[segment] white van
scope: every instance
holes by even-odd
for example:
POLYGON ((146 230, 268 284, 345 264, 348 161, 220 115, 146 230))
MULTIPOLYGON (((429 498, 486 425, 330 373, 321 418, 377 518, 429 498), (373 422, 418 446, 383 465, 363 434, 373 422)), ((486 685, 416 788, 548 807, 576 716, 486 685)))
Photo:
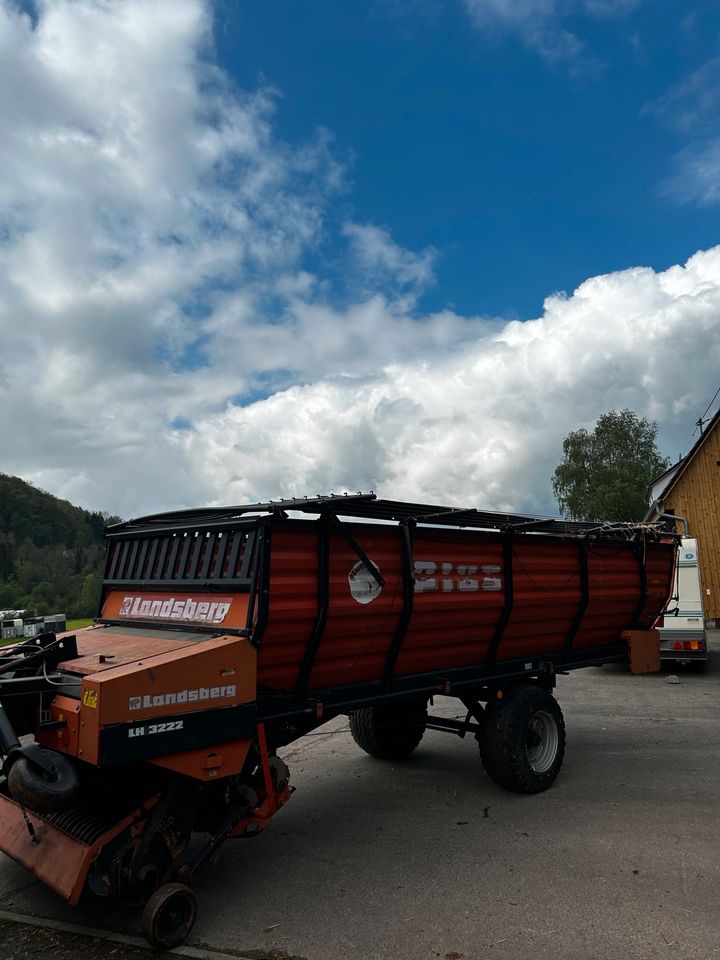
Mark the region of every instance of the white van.
POLYGON ((664 613, 657 622, 660 638, 660 652, 662 660, 684 663, 696 663, 702 668, 707 661, 708 656, 697 549, 697 541, 693 538, 683 538, 679 547, 673 592, 664 613))

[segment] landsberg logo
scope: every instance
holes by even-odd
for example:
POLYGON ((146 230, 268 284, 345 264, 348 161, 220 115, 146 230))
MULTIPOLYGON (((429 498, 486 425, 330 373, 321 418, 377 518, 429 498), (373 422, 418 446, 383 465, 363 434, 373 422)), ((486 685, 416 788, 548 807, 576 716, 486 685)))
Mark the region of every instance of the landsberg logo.
POLYGON ((166 620, 219 624, 224 621, 231 607, 230 600, 208 601, 198 601, 188 598, 149 599, 141 596, 127 596, 123 599, 118 616, 135 618, 166 620))
POLYGON ((192 703, 236 697, 236 684, 208 688, 186 689, 172 693, 154 695, 134 696, 129 698, 128 709, 132 711, 178 704, 192 703))

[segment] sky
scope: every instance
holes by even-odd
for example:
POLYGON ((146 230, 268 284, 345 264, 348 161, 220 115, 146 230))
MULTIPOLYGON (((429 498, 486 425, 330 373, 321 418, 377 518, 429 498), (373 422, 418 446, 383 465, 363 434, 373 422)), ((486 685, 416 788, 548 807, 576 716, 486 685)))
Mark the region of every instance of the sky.
POLYGON ((720 374, 720 11, 716 0, 315 0, 44 0, 36 3, 0 0, 0 468, 81 506, 129 517, 157 510, 371 489, 385 497, 555 514, 550 479, 568 431, 591 426, 607 410, 628 408, 657 422, 660 451, 674 460, 697 439, 697 419, 716 411, 720 374))

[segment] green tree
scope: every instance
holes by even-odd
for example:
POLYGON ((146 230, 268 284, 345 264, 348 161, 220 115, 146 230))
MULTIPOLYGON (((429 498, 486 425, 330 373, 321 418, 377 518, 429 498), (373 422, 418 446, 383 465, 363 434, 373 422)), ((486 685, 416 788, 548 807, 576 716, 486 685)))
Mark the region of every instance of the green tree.
POLYGON ((619 411, 611 411, 600 416, 592 433, 582 429, 570 433, 563 442, 563 460, 556 468, 552 479, 553 491, 563 515, 576 520, 640 521, 647 511, 646 491, 649 483, 670 466, 670 461, 660 455, 656 445, 657 424, 626 409, 619 411))
POLYGON ((102 582, 102 578, 100 572, 91 572, 86 575, 84 579, 77 607, 73 612, 77 613, 77 616, 83 618, 96 616, 98 612, 98 606, 102 582))
POLYGON ((39 614, 64 612, 72 616, 91 616, 95 614, 104 558, 103 527, 117 519, 103 513, 85 511, 36 488, 21 479, 0 474, 0 609, 36 609, 39 614))

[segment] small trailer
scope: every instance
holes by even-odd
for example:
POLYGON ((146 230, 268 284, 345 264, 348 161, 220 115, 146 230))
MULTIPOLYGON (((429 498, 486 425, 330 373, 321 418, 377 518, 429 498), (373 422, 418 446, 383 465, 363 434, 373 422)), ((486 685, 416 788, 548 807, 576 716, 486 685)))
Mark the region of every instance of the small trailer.
POLYGON ((45 632, 0 655, 0 748, 5 759, 0 787, 0 848, 74 905, 84 890, 143 907, 143 930, 152 945, 169 948, 184 940, 196 917, 196 902, 189 883, 226 838, 255 836, 290 798, 289 772, 277 751, 334 717, 348 715, 352 736, 364 752, 394 762, 408 758, 428 729, 475 737, 487 775, 509 790, 532 794, 552 785, 563 761, 566 727, 553 691, 558 672, 628 659, 628 652, 658 643, 651 626, 665 606, 673 580, 677 537, 651 525, 581 523, 376 499, 371 493, 157 514, 107 528, 108 547, 99 617, 93 626, 74 633, 45 632), (428 714, 433 695, 455 696, 466 708, 464 721, 428 714))

